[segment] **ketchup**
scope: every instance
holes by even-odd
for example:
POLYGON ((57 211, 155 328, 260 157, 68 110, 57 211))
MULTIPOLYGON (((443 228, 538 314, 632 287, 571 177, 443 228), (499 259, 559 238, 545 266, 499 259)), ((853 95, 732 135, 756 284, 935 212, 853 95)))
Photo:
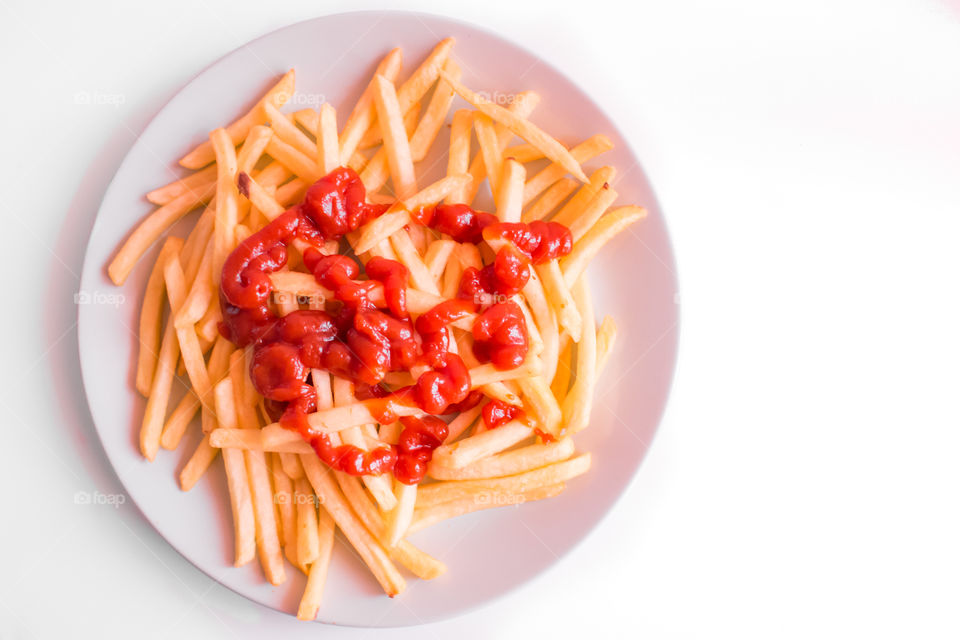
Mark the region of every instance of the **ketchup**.
MULTIPOLYGON (((402 263, 376 256, 366 263, 362 280, 360 264, 346 255, 326 255, 319 250, 324 242, 338 239, 385 212, 386 206, 367 203, 364 186, 353 169, 340 167, 310 186, 302 201, 241 242, 225 261, 220 283, 221 334, 239 347, 254 347, 249 375, 256 389, 264 396, 268 410, 283 426, 298 431, 328 466, 353 475, 381 474, 392 470, 401 482, 414 485, 423 478, 433 451, 447 437, 447 424, 436 416, 473 407, 484 397, 472 388, 469 371, 460 356, 450 351, 449 324, 478 313, 473 325, 474 356, 503 370, 521 365, 529 345, 524 316, 515 302, 499 300, 520 292, 530 278, 530 265, 568 254, 573 243, 568 229, 556 223, 500 223, 495 216, 460 205, 441 205, 419 208, 412 217, 460 242, 477 243, 495 238, 508 240, 488 267, 464 270, 457 299, 443 301, 413 321, 406 307, 408 272, 402 263), (398 420, 391 410, 395 403, 418 407, 428 415, 400 418, 403 428, 397 446, 385 445, 369 451, 350 445, 335 445, 328 434, 311 427, 307 416, 317 410, 310 372, 316 368, 351 380, 377 420, 384 425, 398 420), (331 291, 336 302, 323 310, 297 310, 279 318, 271 305, 272 286, 269 275, 288 264, 288 245, 296 238, 307 243, 302 262, 320 284, 331 291), (391 392, 381 384, 386 373, 427 367, 414 384, 391 392), (378 308, 369 298, 377 282, 383 285, 385 308, 378 308)), ((519 409, 493 401, 484 408, 484 419, 490 429, 523 413, 519 409)), ((249 178, 242 173, 238 182, 242 191, 249 187, 249 178)))
POLYGON ((497 399, 493 399, 483 407, 481 412, 483 421, 487 429, 494 429, 516 419, 523 419, 525 416, 524 412, 520 407, 514 406, 497 399))

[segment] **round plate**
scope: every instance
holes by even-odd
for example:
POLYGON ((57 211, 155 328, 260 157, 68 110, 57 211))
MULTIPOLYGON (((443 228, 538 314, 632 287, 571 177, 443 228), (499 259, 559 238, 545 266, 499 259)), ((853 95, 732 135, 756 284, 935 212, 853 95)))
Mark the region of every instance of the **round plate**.
MULTIPOLYGON (((457 38, 454 54, 466 85, 503 101, 518 90, 535 90, 543 98, 532 120, 568 145, 600 132, 612 138, 616 149, 585 165, 587 173, 605 163, 617 166, 621 179, 615 183, 622 202, 646 205, 649 216, 606 246, 589 270, 598 317, 613 315, 621 331, 615 349, 598 387, 591 427, 576 437, 578 449, 593 452, 593 468, 554 499, 478 512, 437 525, 412 537, 412 541, 448 565, 448 573, 429 583, 411 578, 406 593, 389 600, 342 539, 338 539, 320 613, 323 622, 362 626, 398 626, 437 621, 491 601, 545 570, 586 536, 623 492, 645 454, 663 410, 675 363, 678 315, 672 252, 663 219, 634 153, 601 109, 566 77, 519 46, 473 26, 433 16, 400 12, 362 12, 321 17, 280 29, 239 48, 200 73, 159 112, 132 147, 108 189, 91 234, 84 265, 79 322, 80 359, 88 401, 105 451, 131 498, 160 534, 191 562, 216 581, 260 604, 294 614, 305 578, 288 565, 288 582, 276 588, 266 583, 256 561, 243 568, 232 568, 232 524, 223 471, 219 460, 192 491, 183 494, 176 484, 177 473, 199 439, 197 427, 176 452, 162 451, 152 464, 138 454, 138 430, 144 404, 133 385, 138 310, 156 246, 119 290, 109 282, 104 268, 132 227, 152 209, 143 194, 181 174, 176 161, 214 128, 236 119, 284 70, 296 68, 297 91, 292 108, 316 107, 325 99, 337 108, 342 123, 381 57, 393 47, 402 46, 407 73, 445 36, 457 38)), ((447 145, 446 130, 434 146, 439 159, 447 145)), ((177 227, 182 233, 195 218, 193 213, 177 227)))

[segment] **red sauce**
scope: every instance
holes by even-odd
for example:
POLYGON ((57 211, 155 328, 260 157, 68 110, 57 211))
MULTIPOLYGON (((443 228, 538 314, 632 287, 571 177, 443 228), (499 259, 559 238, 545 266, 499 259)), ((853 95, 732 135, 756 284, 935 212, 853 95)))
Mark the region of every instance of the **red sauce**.
POLYGON ((483 421, 488 429, 494 429, 516 419, 523 419, 525 416, 524 411, 519 407, 504 402, 498 399, 493 399, 484 406, 481 412, 483 421))
MULTIPOLYGON (((365 265, 366 279, 360 279, 360 266, 347 255, 324 255, 318 248, 325 241, 336 240, 386 211, 386 206, 366 203, 364 186, 352 169, 340 167, 312 185, 301 202, 243 241, 226 260, 221 276, 220 299, 223 316, 220 332, 239 347, 254 345, 250 375, 254 384, 282 425, 300 432, 328 466, 354 475, 377 474, 393 470, 400 481, 413 485, 422 479, 433 451, 447 437, 447 424, 434 416, 474 407, 483 397, 480 391, 471 391, 470 373, 460 356, 450 352, 448 325, 481 310, 473 326, 475 356, 504 370, 522 364, 529 344, 523 314, 515 303, 497 299, 519 293, 530 278, 530 265, 569 253, 572 242, 567 228, 555 223, 501 223, 489 213, 478 212, 465 205, 438 205, 417 210, 415 219, 462 242, 480 243, 485 237, 510 239, 487 268, 465 270, 457 299, 442 302, 412 322, 406 306, 407 268, 397 262, 376 256, 365 265), (310 427, 307 415, 316 411, 316 393, 310 382, 311 369, 323 370, 354 381, 358 394, 381 424, 395 422, 394 403, 420 407, 428 416, 402 418, 403 430, 396 448, 388 445, 368 451, 349 445, 334 445, 329 435, 310 427), (329 306, 327 311, 301 309, 279 318, 271 307, 272 284, 268 275, 288 263, 287 245, 298 237, 313 247, 303 253, 304 264, 340 304, 329 306), (389 371, 407 371, 422 365, 429 367, 413 385, 390 392, 380 384, 389 371), (385 309, 371 303, 370 293, 378 281, 383 286, 385 309)), ((495 426, 523 413, 516 408, 491 404, 484 411, 484 421, 495 426)))
POLYGON ((398 455, 394 469, 395 476, 400 482, 410 485, 416 484, 421 481, 426 474, 428 464, 432 457, 433 451, 442 444, 448 434, 448 425, 442 420, 433 416, 422 417, 404 417, 400 419, 403 429, 399 437, 397 448, 398 455))
POLYGON ((491 362, 499 370, 515 369, 524 361, 528 348, 529 339, 523 314, 517 304, 511 301, 493 305, 481 314, 474 323, 473 332, 474 337, 473 354, 482 362, 491 362))

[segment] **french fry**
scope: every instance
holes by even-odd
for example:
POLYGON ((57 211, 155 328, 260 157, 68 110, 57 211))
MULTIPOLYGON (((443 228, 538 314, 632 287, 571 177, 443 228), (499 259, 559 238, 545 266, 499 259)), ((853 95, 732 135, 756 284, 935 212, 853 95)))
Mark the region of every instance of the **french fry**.
POLYGON ((284 212, 285 208, 276 201, 275 197, 271 194, 255 180, 246 173, 242 173, 238 175, 238 189, 240 194, 250 200, 251 204, 266 216, 268 220, 273 220, 284 212))
POLYGON ((574 342, 579 342, 583 323, 579 310, 565 281, 557 259, 552 259, 535 267, 537 273, 540 278, 547 301, 554 310, 559 326, 571 336, 574 342))
MULTIPOLYGON (((424 159, 443 125, 455 95, 452 88, 445 80, 439 80, 430 101, 415 130, 410 138, 411 155, 415 163, 424 159)), ((452 59, 447 59, 443 68, 451 76, 459 81, 461 74, 459 67, 452 59)))
POLYGON ((315 456, 303 456, 302 461, 306 475, 315 492, 328 512, 388 595, 392 596, 397 595, 405 589, 405 581, 391 561, 382 545, 374 538, 363 524, 359 521, 334 481, 330 472, 321 467, 320 459, 315 456))
POLYGON ((286 115, 282 113, 275 106, 266 103, 264 106, 267 119, 269 120, 272 128, 276 135, 281 140, 309 158, 314 156, 316 152, 316 146, 286 115))
MULTIPOLYGON (((226 131, 234 144, 239 144, 247 135, 250 129, 255 125, 260 123, 265 117, 263 105, 269 102, 272 106, 280 108, 294 93, 295 75, 291 68, 264 96, 252 109, 239 119, 226 127, 226 131)), ((190 169, 200 169, 215 160, 215 154, 211 142, 206 140, 180 160, 180 165, 190 169)))
POLYGON ((577 433, 588 425, 596 377, 597 350, 596 345, 596 330, 589 288, 585 278, 581 277, 573 288, 573 294, 583 318, 583 336, 578 344, 575 377, 573 385, 566 397, 563 406, 563 417, 566 431, 571 434, 577 433))
POLYGON ((440 445, 434 452, 433 459, 437 465, 455 469, 465 467, 476 461, 505 450, 532 436, 534 432, 530 426, 520 420, 513 420, 495 429, 485 431, 449 444, 440 445))
POLYGON ((138 355, 135 386, 144 397, 149 395, 158 358, 158 354, 161 344, 162 316, 165 287, 163 273, 163 269, 170 254, 181 251, 183 244, 183 239, 172 237, 167 238, 163 245, 149 277, 144 295, 139 321, 139 336, 138 355))
MULTIPOLYGON (((566 167, 554 161, 554 163, 546 167, 529 179, 524 189, 524 205, 530 201, 561 178, 566 171, 566 167)), ((596 135, 570 149, 570 154, 576 162, 583 163, 600 154, 613 148, 612 142, 606 136, 596 135)), ((585 175, 582 182, 587 182, 585 175)))
POLYGON ((630 225, 646 217, 646 211, 643 207, 625 206, 613 210, 603 217, 575 244, 571 253, 561 259, 560 264, 567 285, 572 286, 579 278, 589 263, 606 243, 630 225))
POLYGON ((473 123, 485 170, 493 196, 497 198, 499 183, 502 171, 502 159, 493 120, 487 114, 480 112, 474 114, 473 123))
POLYGON ((498 186, 496 206, 497 217, 504 222, 520 222, 521 218, 523 190, 526 172, 522 164, 511 158, 507 158, 503 163, 501 170, 502 174, 498 186))
MULTIPOLYGON (((386 525, 384 519, 367 496, 357 478, 338 472, 336 476, 344 495, 366 528, 378 539, 384 537, 386 525)), ((437 577, 446 571, 445 565, 417 548, 406 540, 401 539, 396 545, 387 549, 390 556, 421 579, 429 580, 437 577)))
MULTIPOLYGON (((437 45, 409 78, 402 83, 397 91, 397 101, 401 114, 407 114, 437 80, 441 70, 447 62, 454 42, 453 38, 446 38, 437 45)), ((383 138, 383 123, 380 121, 380 132, 375 127, 368 132, 361 144, 361 148, 368 148, 381 142, 383 138)), ((393 79, 388 78, 392 83, 393 79)))
POLYGON ((515 134, 529 143, 542 150, 545 156, 583 182, 587 182, 588 178, 583 172, 578 161, 566 147, 524 118, 519 117, 507 109, 492 102, 463 86, 451 76, 445 72, 441 72, 441 76, 448 82, 459 95, 483 113, 506 126, 515 134))
POLYGON ((383 544, 389 548, 395 547, 403 537, 412 519, 416 502, 417 490, 417 484, 407 485, 395 479, 394 484, 394 493, 396 500, 396 506, 387 513, 383 544))
POLYGON ((576 218, 567 225, 575 242, 581 238, 597 221, 602 216, 618 197, 617 191, 605 184, 598 192, 576 218))
POLYGON ((260 159, 265 151, 273 135, 273 131, 270 127, 262 125, 252 127, 242 145, 237 152, 237 172, 252 172, 260 159))
POLYGON ((382 76, 388 80, 395 81, 401 66, 402 56, 400 48, 395 48, 379 63, 370 82, 364 91, 347 120, 340 135, 340 164, 345 165, 349 163, 361 140, 376 119, 376 112, 373 95, 373 87, 376 76, 382 76))
MULTIPOLYGON (((478 152, 469 164, 468 173, 474 178, 469 187, 464 190, 462 203, 471 204, 486 173, 482 153, 478 152)), ((519 118, 525 118, 529 116, 539 103, 539 95, 534 92, 527 91, 516 94, 507 109, 519 118)), ((514 134, 507 127, 497 122, 494 128, 497 134, 498 149, 503 151, 514 134)))
POLYGON ((576 189, 578 183, 570 178, 564 177, 557 181, 550 187, 529 207, 523 211, 522 217, 522 221, 528 223, 536 220, 540 220, 548 217, 559 205, 566 198, 576 189))
POLYGON ((297 519, 297 557, 300 564, 309 565, 316 561, 320 553, 320 546, 318 522, 313 490, 305 477, 300 477, 294 481, 294 491, 297 519))
POLYGON ((146 199, 150 202, 157 205, 165 205, 177 197, 189 191, 197 189, 216 181, 216 166, 210 166, 154 190, 146 194, 146 199))
POLYGON ((554 484, 540 487, 517 493, 505 493, 479 494, 442 503, 416 510, 408 532, 412 534, 448 519, 480 510, 525 503, 557 496, 565 489, 565 484, 561 482, 554 484))
POLYGON ((336 112, 333 106, 326 102, 321 105, 319 116, 319 122, 316 132, 316 150, 321 174, 327 175, 340 165, 338 132, 337 131, 336 112))
POLYGON ((181 471, 179 475, 179 484, 182 491, 189 491, 204 474, 218 454, 220 450, 210 446, 209 441, 209 436, 205 435, 190 458, 181 471))
POLYGON ((464 480, 503 477, 525 472, 564 460, 572 456, 574 452, 573 439, 565 438, 559 441, 548 443, 537 443, 518 449, 491 456, 459 468, 448 468, 433 460, 429 466, 429 475, 438 480, 464 480))
POLYGON ((316 164, 312 159, 313 153, 306 155, 295 147, 275 136, 270 139, 266 149, 267 154, 284 166, 289 171, 311 184, 322 177, 316 164))
MULTIPOLYGON (((164 331, 157 363, 140 430, 140 446, 142 454, 149 460, 153 461, 158 450, 165 416, 179 352, 179 344, 173 322, 168 322, 164 331)), ((184 293, 181 281, 174 280, 166 283, 167 296, 174 311, 183 303, 184 293)), ((164 272, 166 276, 167 266, 179 260, 176 253, 171 251, 165 257, 164 272)))
POLYGON ((321 507, 319 515, 318 528, 318 553, 316 558, 310 566, 308 576, 307 585, 301 598, 297 614, 299 620, 312 620, 316 619, 324 588, 333 548, 335 528, 335 524, 332 517, 321 507))
MULTIPOLYGON (((223 456, 227 479, 234 525, 235 545, 235 566, 243 566, 254 558, 256 551, 256 528, 252 494, 247 475, 247 470, 242 451, 230 449, 223 449, 223 456)), ((213 394, 219 423, 226 429, 236 430, 237 423, 232 382, 228 377, 216 384, 213 394)))
POLYGON ((442 482, 420 487, 418 494, 418 507, 427 508, 440 504, 466 498, 473 498, 478 495, 485 495, 488 499, 498 494, 502 495, 517 494, 567 481, 586 472, 590 468, 591 455, 587 453, 564 461, 523 473, 502 478, 442 482))
POLYGON ((457 245, 456 241, 440 239, 430 244, 423 260, 432 278, 437 282, 439 286, 443 272, 447 264, 450 260, 451 256, 457 245))
MULTIPOLYGON (((447 175, 457 175, 467 173, 470 165, 470 132, 473 121, 473 112, 462 108, 454 113, 451 126, 448 156, 447 175)), ((446 196, 446 203, 451 204, 461 203, 465 201, 464 187, 446 196)))
POLYGON ((136 263, 153 243, 171 226, 188 212, 207 202, 214 196, 216 189, 216 182, 211 182, 196 189, 187 191, 154 211, 137 226, 120 249, 108 267, 108 275, 116 286, 123 285, 136 263))
POLYGON ((403 116, 393 84, 382 76, 376 76, 374 83, 374 101, 376 105, 378 120, 383 136, 383 142, 394 187, 397 197, 403 199, 416 192, 416 178, 407 135, 403 123, 403 116))
POLYGON ((572 221, 576 219, 603 186, 611 184, 617 172, 610 166, 605 166, 598 169, 591 174, 589 183, 581 185, 578 190, 556 214, 552 220, 568 226, 572 221))

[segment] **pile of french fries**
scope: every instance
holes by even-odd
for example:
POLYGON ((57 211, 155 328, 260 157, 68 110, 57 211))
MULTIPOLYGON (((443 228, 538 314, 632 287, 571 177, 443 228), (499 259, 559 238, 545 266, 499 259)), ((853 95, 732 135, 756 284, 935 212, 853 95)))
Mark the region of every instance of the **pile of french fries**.
MULTIPOLYGON (((308 576, 297 617, 317 617, 337 527, 390 597, 403 592, 406 582, 397 565, 425 580, 441 575, 447 567, 406 540, 410 534, 452 517, 486 508, 556 496, 567 481, 589 470, 590 455, 576 452, 572 436, 588 425, 595 383, 615 341, 616 325, 608 316, 597 326, 584 270, 603 245, 647 212, 638 206, 615 207, 614 167, 602 166, 586 176, 581 165, 613 147, 608 138, 599 134, 568 148, 528 120, 540 100, 532 90, 517 94, 506 108, 461 85, 461 72, 451 55, 453 39, 445 39, 401 83, 401 49, 388 52, 340 129, 333 105, 287 113, 279 110, 294 93, 294 71, 289 71, 248 112, 179 160, 192 174, 146 194, 158 207, 134 229, 107 268, 114 283, 121 286, 139 259, 179 219, 198 207, 205 207, 185 239, 167 234, 148 278, 140 316, 135 388, 147 399, 140 432, 141 454, 153 461, 160 448, 175 450, 199 413, 203 438, 178 475, 182 490, 192 489, 218 455, 223 457, 235 533, 235 566, 258 558, 268 582, 284 583, 288 564, 308 576), (517 369, 502 372, 472 357, 471 317, 451 325, 452 345, 470 368, 472 385, 488 398, 523 407, 527 418, 486 430, 479 405, 452 418, 447 439, 435 452, 424 484, 408 486, 387 475, 355 477, 326 467, 299 434, 271 421, 250 378, 251 349, 238 349, 217 332, 221 316, 218 291, 222 263, 238 243, 298 202, 312 183, 341 165, 358 172, 372 202, 391 204, 387 212, 346 237, 362 264, 377 255, 401 262, 409 270, 408 307, 415 316, 456 295, 463 270, 489 264, 499 246, 460 244, 412 221, 411 211, 439 202, 472 204, 486 182, 499 220, 513 222, 551 219, 569 226, 575 243, 569 255, 537 265, 521 294, 513 297, 525 314, 531 345, 527 361, 517 369), (446 177, 425 187, 417 183, 427 155, 450 116, 446 177), (175 405, 170 397, 176 379, 189 389, 175 405), (450 113, 457 95, 470 106, 450 113)), ((313 369, 319 409, 308 420, 335 442, 370 449, 398 441, 399 423, 378 425, 368 405, 356 399, 352 382, 313 369)), ((295 246, 288 266, 271 275, 278 316, 303 308, 323 309, 330 295, 301 264, 295 246)), ((388 384, 410 384, 411 373, 388 374, 388 384)), ((419 410, 396 406, 399 416, 419 410)))

